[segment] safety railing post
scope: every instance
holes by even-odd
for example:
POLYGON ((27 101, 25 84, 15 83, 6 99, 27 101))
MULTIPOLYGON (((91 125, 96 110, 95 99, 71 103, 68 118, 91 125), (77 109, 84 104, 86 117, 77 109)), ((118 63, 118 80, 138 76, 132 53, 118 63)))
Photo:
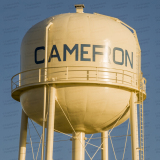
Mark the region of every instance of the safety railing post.
POLYGON ((66 80, 68 80, 68 65, 66 68, 66 80))
POLYGON ((117 71, 116 73, 116 84, 117 82, 117 71))
POLYGON ((133 86, 135 86, 135 81, 134 72, 133 75, 133 86))
POLYGON ((124 71, 123 69, 122 78, 122 85, 124 81, 124 71))
POLYGON ((87 70, 87 80, 89 80, 89 70, 87 70))
POLYGON ((96 79, 98 82, 98 67, 96 67, 96 79))
POLYGON ((19 88, 21 85, 21 73, 19 73, 19 88))
POLYGON ((41 68, 39 68, 39 82, 41 82, 41 68))

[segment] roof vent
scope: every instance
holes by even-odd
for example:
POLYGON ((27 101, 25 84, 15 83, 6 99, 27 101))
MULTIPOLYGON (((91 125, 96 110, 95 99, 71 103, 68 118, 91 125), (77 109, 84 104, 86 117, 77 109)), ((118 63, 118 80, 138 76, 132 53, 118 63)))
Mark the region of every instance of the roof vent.
POLYGON ((76 11, 76 13, 84 13, 83 10, 84 6, 85 8, 84 4, 77 4, 75 5, 76 11))

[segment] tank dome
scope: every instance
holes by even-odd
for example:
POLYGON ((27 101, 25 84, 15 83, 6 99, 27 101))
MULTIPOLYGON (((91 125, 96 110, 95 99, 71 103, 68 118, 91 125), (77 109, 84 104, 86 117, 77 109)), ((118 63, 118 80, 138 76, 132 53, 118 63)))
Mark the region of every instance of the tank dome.
POLYGON ((44 90, 43 85, 53 85, 56 89, 56 95, 57 99, 56 103, 55 122, 55 129, 68 133, 72 133, 72 130, 59 106, 60 104, 76 131, 79 131, 87 133, 95 133, 110 129, 114 126, 117 119, 121 119, 116 125, 123 123, 129 116, 129 101, 131 93, 131 90, 137 89, 138 81, 136 76, 138 72, 138 55, 140 51, 134 34, 120 21, 114 18, 98 14, 83 13, 80 7, 77 13, 67 13, 54 16, 40 22, 33 26, 26 34, 23 39, 21 47, 21 86, 24 86, 18 94, 17 99, 21 102, 23 109, 28 116, 42 126, 43 114, 43 102, 44 90))

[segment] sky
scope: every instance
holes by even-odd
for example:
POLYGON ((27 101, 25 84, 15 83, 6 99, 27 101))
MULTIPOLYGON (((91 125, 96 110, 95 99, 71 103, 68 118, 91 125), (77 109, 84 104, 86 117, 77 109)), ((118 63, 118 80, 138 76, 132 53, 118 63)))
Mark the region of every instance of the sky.
MULTIPOLYGON (((160 156, 160 84, 159 86, 160 78, 160 5, 160 1, 156 0, 136 0, 132 1, 124 0, 114 0, 110 1, 102 0, 89 0, 85 1, 67 0, 69 1, 61 0, 56 1, 52 0, 9 0, 1 1, 0 10, 0 43, 1 53, 0 74, 1 72, 0 81, 1 88, 0 91, 0 106, 1 110, 0 115, 0 159, 13 160, 17 160, 18 156, 19 142, 20 131, 21 113, 22 108, 20 103, 11 98, 11 77, 20 72, 20 48, 22 39, 27 31, 35 24, 49 17, 63 13, 75 12, 75 4, 85 4, 84 13, 93 13, 95 12, 117 18, 121 20, 136 30, 141 49, 142 59, 142 72, 147 81, 147 98, 144 102, 144 122, 145 144, 145 160, 158 160, 160 156)), ((70 137, 55 132, 54 155, 54 160, 62 160, 71 159, 71 150, 72 152, 70 137)), ((118 160, 122 158, 125 141, 125 137, 112 138, 118 160)), ((111 136, 126 135, 127 131, 128 119, 125 123, 114 129, 111 136)), ((128 139, 124 160, 131 160, 131 147, 130 136, 128 139)), ((39 139, 30 119, 29 121, 30 133, 32 136, 34 142, 39 142, 39 139)), ((30 138, 28 132, 27 141, 27 150, 26 159, 32 159, 32 151, 30 143, 30 138)), ((109 141, 109 160, 114 158, 111 144, 109 141)), ((93 146, 87 146, 88 151, 92 156, 96 150, 93 146)), ((38 143, 33 144, 36 158, 38 143)), ((36 124, 34 124, 40 134, 43 129, 36 124)), ((96 139, 92 142, 98 146, 100 143, 100 139, 96 139)), ((94 158, 96 160, 100 160, 100 150, 94 158)), ((100 134, 95 134, 94 137, 100 137, 100 134)), ((37 159, 40 160, 40 153, 37 159)), ((90 159, 86 155, 86 160, 90 159)))

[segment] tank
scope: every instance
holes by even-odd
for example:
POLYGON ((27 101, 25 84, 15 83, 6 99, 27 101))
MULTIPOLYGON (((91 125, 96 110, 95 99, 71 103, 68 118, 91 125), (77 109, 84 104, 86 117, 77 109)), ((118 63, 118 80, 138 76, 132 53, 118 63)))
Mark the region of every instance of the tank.
POLYGON ((24 36, 21 46, 21 73, 17 74, 14 78, 18 77, 17 84, 13 83, 12 93, 12 97, 18 101, 20 101, 23 109, 27 116, 40 125, 43 123, 44 85, 53 85, 56 89, 56 99, 54 128, 59 131, 67 133, 72 133, 73 131, 62 111, 63 110, 67 116, 76 132, 83 132, 87 134, 106 131, 121 124, 129 118, 129 102, 131 94, 131 91, 140 89, 138 87, 139 82, 138 77, 140 73, 140 49, 136 35, 130 27, 126 25, 121 21, 115 18, 95 13, 94 14, 84 13, 81 11, 77 11, 77 13, 67 13, 53 16, 42 21, 33 26, 24 36), (18 86, 18 89, 13 87, 18 86), (118 118, 120 120, 116 123, 118 118))

